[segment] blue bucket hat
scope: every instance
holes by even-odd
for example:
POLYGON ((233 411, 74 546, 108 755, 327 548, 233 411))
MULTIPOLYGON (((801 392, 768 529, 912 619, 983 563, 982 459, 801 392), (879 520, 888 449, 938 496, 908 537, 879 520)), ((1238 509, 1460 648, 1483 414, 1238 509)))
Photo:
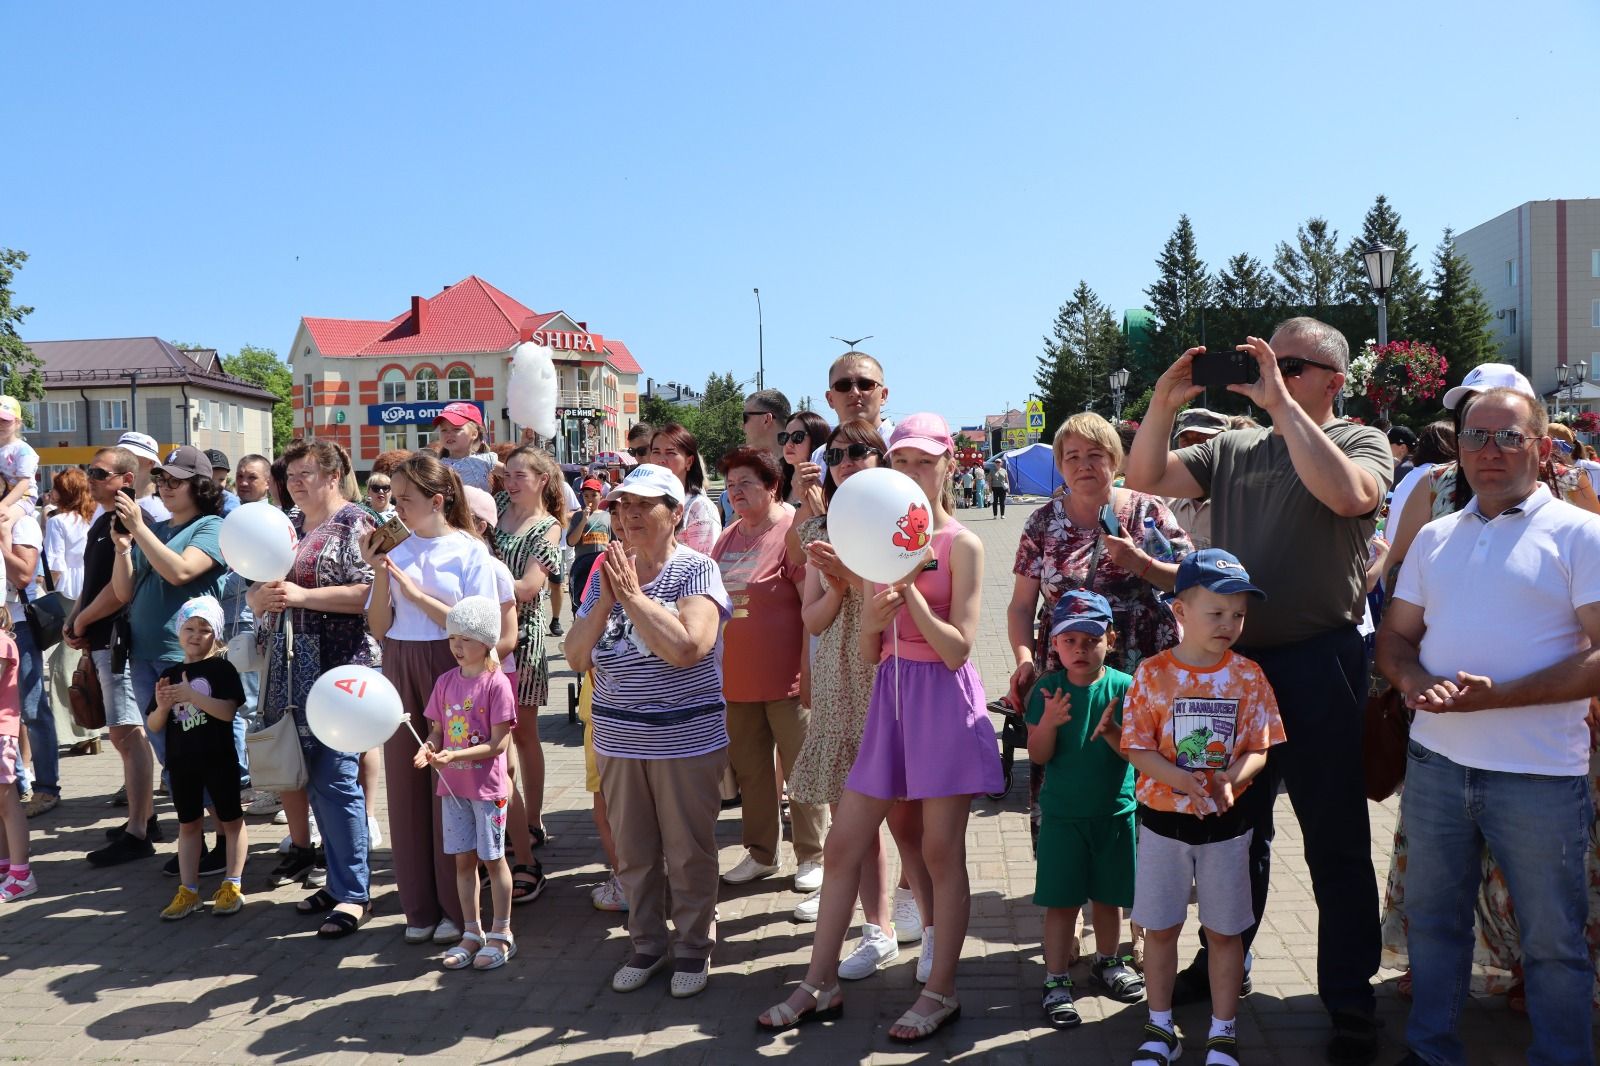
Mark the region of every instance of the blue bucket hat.
POLYGON ((1063 594, 1053 608, 1050 637, 1066 632, 1080 632, 1095 636, 1101 636, 1112 626, 1113 618, 1109 602, 1101 595, 1085 589, 1074 589, 1063 594))
POLYGON ((1262 590, 1250 583, 1248 572, 1236 556, 1220 548, 1208 548, 1190 553, 1180 562, 1175 583, 1175 594, 1198 585, 1221 595, 1245 593, 1265 601, 1266 595, 1262 590))

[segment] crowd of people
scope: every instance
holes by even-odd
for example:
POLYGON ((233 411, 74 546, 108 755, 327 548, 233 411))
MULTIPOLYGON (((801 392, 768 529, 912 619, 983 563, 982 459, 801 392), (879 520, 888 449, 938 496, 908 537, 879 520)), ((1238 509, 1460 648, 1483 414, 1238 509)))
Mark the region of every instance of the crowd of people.
MULTIPOLYGON (((854 350, 828 368, 829 420, 766 388, 745 398, 744 443, 720 457, 718 496, 693 433, 680 424, 632 427, 627 475, 567 481, 549 453, 531 440, 491 447, 474 404, 444 407, 435 448, 380 456, 362 491, 345 451, 327 440, 295 440, 277 460, 173 449, 135 432, 54 480, 42 501, 16 403, 0 397, 0 539, 10 608, 0 638, 0 814, 6 849, 0 908, 48 890, 32 872, 27 824, 60 802, 59 742, 96 751, 100 737, 58 717, 67 677, 91 673, 122 768, 127 819, 87 861, 109 867, 151 858, 168 833, 155 809, 158 785, 178 815, 169 921, 207 909, 200 878, 222 876, 208 909, 222 917, 246 906, 247 816, 279 815, 286 829, 268 885, 313 889, 295 906, 327 940, 355 935, 372 911, 371 851, 387 839, 407 943, 437 945, 445 969, 498 969, 517 955, 513 910, 544 893, 544 759, 538 726, 555 638, 581 682, 587 786, 608 875, 591 893, 596 908, 626 912, 631 946, 610 987, 628 994, 667 969, 672 997, 700 995, 711 983, 720 881, 734 886, 782 874, 787 823, 798 921, 816 923, 804 981, 755 1020, 770 1031, 839 1016, 845 981, 867 979, 918 944, 917 995, 888 1035, 913 1044, 960 1017, 957 978, 970 909, 965 827, 974 797, 1005 790, 995 730, 973 657, 982 609, 984 543, 957 518, 963 507, 1005 515, 1007 469, 962 468, 945 420, 928 412, 887 420, 885 368, 854 350), (829 538, 828 515, 842 483, 877 466, 905 474, 930 501, 927 548, 905 578, 884 586, 853 575, 829 538), (398 689, 410 725, 371 752, 335 751, 306 722, 311 686, 336 664, 377 667, 398 689), (220 544, 225 513, 264 499, 286 510, 299 540, 286 578, 252 584, 230 568, 220 544), (251 743, 285 722, 305 787, 267 792, 250 781, 251 743), (715 828, 737 796, 743 854, 721 870, 715 828), (55 643, 29 606, 49 589, 72 604, 55 643), (386 790, 386 837, 373 813, 379 779, 386 790)), ((1299 317, 1239 347, 1260 367, 1259 381, 1229 386, 1271 420, 1267 428, 1195 407, 1194 348, 1163 373, 1137 428, 1073 414, 1051 441, 1062 487, 1020 525, 1005 630, 1013 663, 1003 710, 1025 720, 1044 965, 1040 1009, 1052 1026, 1078 1026, 1079 917, 1094 934, 1085 974, 1095 992, 1149 1009, 1132 1062, 1168 1066, 1183 1050, 1173 1008, 1209 1001, 1205 1063, 1238 1066, 1238 1000, 1251 992, 1251 948, 1266 909, 1277 794, 1285 790, 1302 832, 1315 901, 1316 989, 1331 1022, 1330 1062, 1371 1062, 1379 1050, 1373 980, 1381 962, 1406 969, 1408 1062, 1464 1062, 1457 1024, 1468 988, 1503 992, 1533 1019, 1531 1061, 1590 1062, 1600 936, 1600 843, 1592 802, 1600 663, 1600 522, 1586 446, 1552 424, 1525 377, 1497 363, 1478 368, 1444 398, 1448 417, 1422 430, 1370 428, 1334 415, 1350 356, 1341 333, 1299 317), (1388 884, 1380 907, 1363 773, 1365 703, 1373 687, 1391 686, 1414 718, 1388 884), (1179 966, 1189 904, 1198 903, 1199 950, 1179 966)))

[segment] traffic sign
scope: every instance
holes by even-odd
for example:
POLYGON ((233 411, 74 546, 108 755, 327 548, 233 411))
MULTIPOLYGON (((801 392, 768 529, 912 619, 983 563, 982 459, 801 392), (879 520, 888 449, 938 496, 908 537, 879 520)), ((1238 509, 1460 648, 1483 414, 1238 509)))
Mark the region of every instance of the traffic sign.
POLYGON ((1043 431, 1045 424, 1044 407, 1042 401, 1035 400, 1026 403, 1027 427, 1028 431, 1043 431))

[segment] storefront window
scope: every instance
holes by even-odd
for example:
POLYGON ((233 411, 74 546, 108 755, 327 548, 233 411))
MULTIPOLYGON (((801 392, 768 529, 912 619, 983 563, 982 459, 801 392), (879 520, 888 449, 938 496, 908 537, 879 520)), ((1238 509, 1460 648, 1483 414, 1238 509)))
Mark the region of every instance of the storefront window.
POLYGON ((408 426, 402 425, 398 426, 384 427, 382 434, 381 451, 410 450, 408 426))
POLYGON ((437 432, 430 427, 424 428, 418 426, 417 433, 417 442, 414 449, 419 450, 430 446, 437 436, 437 432))
POLYGON ((449 400, 453 401, 460 400, 467 401, 472 400, 473 382, 468 372, 459 366, 450 370, 447 377, 447 395, 449 400))
POLYGON ((416 384, 416 398, 418 402, 439 400, 439 384, 437 372, 428 368, 417 369, 414 379, 416 384))
POLYGON ((406 401, 406 380, 402 371, 397 368, 392 368, 386 372, 381 380, 381 396, 384 403, 402 402, 406 401))

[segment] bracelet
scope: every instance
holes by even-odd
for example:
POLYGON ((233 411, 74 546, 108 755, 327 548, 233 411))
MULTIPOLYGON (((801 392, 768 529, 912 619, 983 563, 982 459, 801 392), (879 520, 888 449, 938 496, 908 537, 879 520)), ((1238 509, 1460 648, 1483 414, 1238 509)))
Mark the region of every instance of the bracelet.
POLYGON ((118 557, 126 557, 131 555, 132 549, 131 547, 128 549, 117 553, 118 557))

